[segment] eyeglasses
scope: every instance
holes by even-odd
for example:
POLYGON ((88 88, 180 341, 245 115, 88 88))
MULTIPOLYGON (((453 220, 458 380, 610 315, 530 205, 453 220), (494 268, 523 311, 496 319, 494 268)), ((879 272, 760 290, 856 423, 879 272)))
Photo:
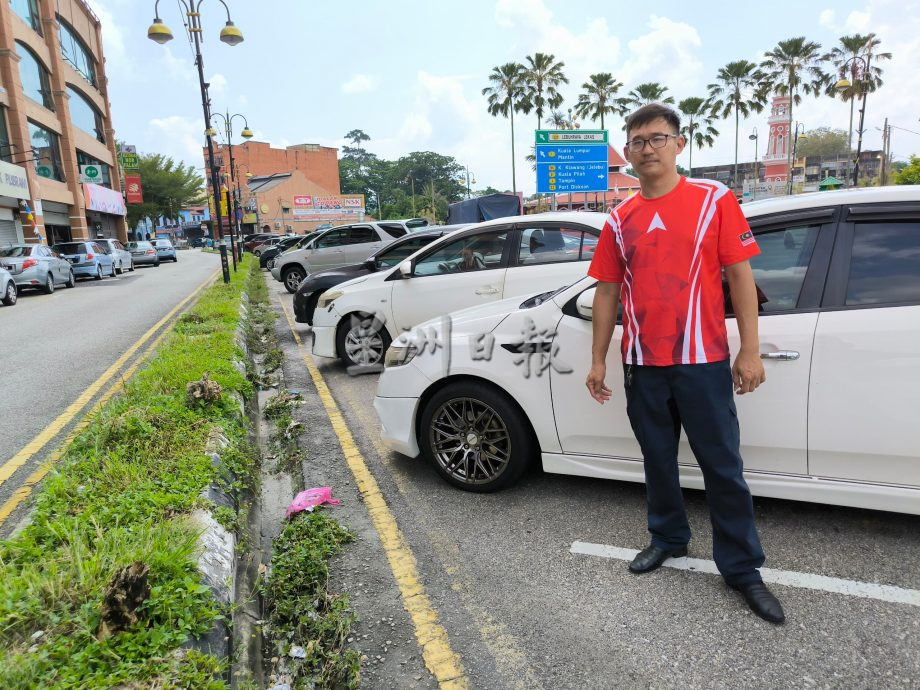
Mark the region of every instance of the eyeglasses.
POLYGON ((644 150, 646 143, 650 145, 652 149, 659 149, 664 147, 670 138, 678 138, 678 135, 664 134, 658 134, 646 139, 636 139, 630 140, 627 144, 629 151, 633 153, 638 153, 644 150))

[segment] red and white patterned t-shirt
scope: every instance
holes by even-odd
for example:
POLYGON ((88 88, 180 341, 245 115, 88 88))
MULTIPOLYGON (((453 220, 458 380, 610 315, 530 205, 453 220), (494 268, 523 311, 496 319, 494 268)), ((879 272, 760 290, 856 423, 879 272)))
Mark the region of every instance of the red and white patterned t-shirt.
POLYGON ((664 366, 722 361, 729 357, 725 320, 721 269, 725 266, 745 260, 759 253, 756 242, 738 203, 726 185, 712 180, 682 178, 676 188, 662 197, 647 199, 637 193, 615 208, 603 228, 598 246, 587 274, 603 282, 622 283, 623 327, 622 349, 624 362, 639 365, 664 366))

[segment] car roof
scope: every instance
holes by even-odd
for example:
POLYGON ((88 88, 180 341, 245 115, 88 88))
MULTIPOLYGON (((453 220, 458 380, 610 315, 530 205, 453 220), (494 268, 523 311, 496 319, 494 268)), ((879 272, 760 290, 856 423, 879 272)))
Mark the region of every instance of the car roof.
POLYGON ((746 217, 751 218, 772 213, 851 204, 884 203, 907 201, 920 201, 920 185, 905 185, 815 192, 744 202, 741 206, 746 217))
POLYGON ((556 222, 579 223, 601 229, 604 225, 608 217, 608 213, 587 211, 556 211, 541 213, 502 217, 481 222, 471 227, 480 228, 509 223, 556 222))

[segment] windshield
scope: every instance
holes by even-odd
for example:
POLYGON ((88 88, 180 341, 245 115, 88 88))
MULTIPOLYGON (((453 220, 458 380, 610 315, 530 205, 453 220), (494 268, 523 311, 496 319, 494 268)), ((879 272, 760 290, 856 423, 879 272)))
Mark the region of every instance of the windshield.
POLYGON ((137 241, 135 242, 129 242, 127 246, 130 249, 145 249, 153 247, 150 242, 142 241, 137 241))
POLYGON ((375 262, 378 269, 383 268, 388 268, 399 264, 420 249, 438 238, 434 234, 426 236, 415 237, 397 244, 399 245, 389 247, 378 254, 375 258, 375 262))
POLYGON ((86 254, 86 248, 84 243, 63 243, 54 245, 54 250, 61 254, 67 255, 70 254, 86 254))
POLYGON ((8 247, 0 248, 0 257, 6 257, 10 258, 17 257, 25 257, 31 255, 31 247, 27 246, 12 246, 8 247))

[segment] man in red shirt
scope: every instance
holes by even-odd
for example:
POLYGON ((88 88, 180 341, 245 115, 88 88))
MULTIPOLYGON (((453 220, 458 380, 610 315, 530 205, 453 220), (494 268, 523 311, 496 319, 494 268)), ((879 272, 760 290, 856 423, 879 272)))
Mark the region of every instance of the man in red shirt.
POLYGON ((765 559, 754 522, 752 497, 743 476, 739 428, 733 395, 753 392, 765 379, 758 343, 758 299, 749 259, 760 251, 732 191, 718 181, 687 179, 676 173, 676 158, 685 145, 676 111, 657 103, 641 107, 627 118, 627 145, 624 152, 640 180, 640 191, 612 210, 587 273, 598 281, 593 306, 592 366, 585 382, 591 395, 602 404, 612 395, 605 383, 606 359, 616 320, 618 302, 623 301, 622 347, 627 414, 643 453, 651 544, 630 563, 632 573, 646 573, 658 568, 667 558, 686 555, 690 532, 679 482, 677 455, 681 426, 685 431, 704 476, 713 530, 713 557, 725 581, 743 594, 750 608, 763 619, 781 624, 785 617, 780 603, 763 584, 759 571, 765 559), (722 284, 723 269, 727 279, 741 338, 741 350, 730 366, 722 284))

